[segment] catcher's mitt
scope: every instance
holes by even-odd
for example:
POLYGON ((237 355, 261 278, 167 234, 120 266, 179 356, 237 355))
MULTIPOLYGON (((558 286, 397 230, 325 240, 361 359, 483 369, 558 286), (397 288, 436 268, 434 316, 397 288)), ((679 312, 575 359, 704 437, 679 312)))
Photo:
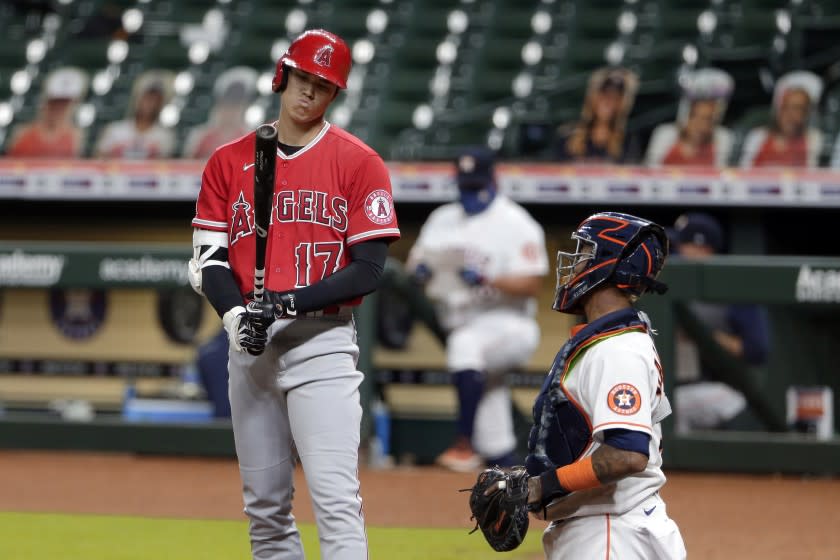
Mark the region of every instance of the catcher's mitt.
POLYGON ((507 472, 496 467, 487 469, 480 473, 474 486, 462 491, 470 491, 469 506, 476 526, 471 533, 480 528, 485 538, 494 550, 501 552, 511 551, 518 547, 525 538, 529 524, 529 514, 527 506, 528 490, 528 475, 524 467, 517 467, 507 472))

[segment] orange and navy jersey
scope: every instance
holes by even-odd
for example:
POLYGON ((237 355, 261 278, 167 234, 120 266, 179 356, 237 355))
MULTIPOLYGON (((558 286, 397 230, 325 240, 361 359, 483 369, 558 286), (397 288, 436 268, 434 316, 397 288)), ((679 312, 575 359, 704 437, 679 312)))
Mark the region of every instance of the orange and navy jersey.
MULTIPOLYGON (((310 143, 291 155, 277 151, 276 172, 266 256, 266 289, 284 291, 308 286, 334 273, 348 264, 350 259, 348 248, 358 242, 379 238, 393 240, 400 236, 392 198, 391 184, 387 168, 378 154, 354 136, 326 122, 324 128, 310 143)), ((205 167, 192 225, 197 228, 228 233, 228 262, 242 294, 252 291, 255 260, 255 235, 253 200, 255 131, 216 150, 205 167)))

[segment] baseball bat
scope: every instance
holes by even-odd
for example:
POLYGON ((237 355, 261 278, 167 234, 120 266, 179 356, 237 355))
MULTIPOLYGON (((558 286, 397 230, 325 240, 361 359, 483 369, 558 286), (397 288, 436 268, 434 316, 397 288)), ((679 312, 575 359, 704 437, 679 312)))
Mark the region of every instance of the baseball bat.
POLYGON ((256 235, 256 243, 254 285, 254 300, 259 302, 263 300, 265 275, 265 262, 268 230, 270 222, 272 202, 275 179, 277 140, 278 130, 271 124, 263 124, 256 130, 254 178, 254 215, 256 235))

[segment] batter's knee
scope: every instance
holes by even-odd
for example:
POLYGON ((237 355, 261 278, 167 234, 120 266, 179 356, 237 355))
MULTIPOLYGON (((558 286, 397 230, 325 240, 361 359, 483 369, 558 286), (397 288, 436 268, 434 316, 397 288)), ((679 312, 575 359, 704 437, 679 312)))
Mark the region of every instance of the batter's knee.
POLYGON ((471 330, 464 329, 454 331, 447 340, 446 348, 447 360, 447 366, 451 371, 466 370, 482 370, 486 369, 486 365, 483 354, 482 347, 483 347, 482 340, 471 330))

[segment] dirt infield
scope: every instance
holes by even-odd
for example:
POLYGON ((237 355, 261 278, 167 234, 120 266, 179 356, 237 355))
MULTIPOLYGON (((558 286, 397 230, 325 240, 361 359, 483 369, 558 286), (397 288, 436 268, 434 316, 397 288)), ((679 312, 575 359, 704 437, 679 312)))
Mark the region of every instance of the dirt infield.
MULTIPOLYGON (((161 517, 244 519, 235 460, 223 459, 173 458, 104 454, 0 451, 0 511, 118 514, 161 517)), ((671 516, 679 523, 691 558, 710 560, 754 559, 827 560, 840 558, 840 533, 837 522, 837 504, 840 500, 840 480, 807 479, 787 477, 718 475, 671 472, 663 493, 671 516)), ((428 527, 470 527, 465 495, 456 491, 470 485, 474 476, 456 474, 429 467, 361 472, 366 517, 371 526, 428 527)), ((311 505, 302 491, 294 510, 301 521, 313 521, 311 505)), ((296 485, 303 490, 306 484, 299 470, 296 485)))

